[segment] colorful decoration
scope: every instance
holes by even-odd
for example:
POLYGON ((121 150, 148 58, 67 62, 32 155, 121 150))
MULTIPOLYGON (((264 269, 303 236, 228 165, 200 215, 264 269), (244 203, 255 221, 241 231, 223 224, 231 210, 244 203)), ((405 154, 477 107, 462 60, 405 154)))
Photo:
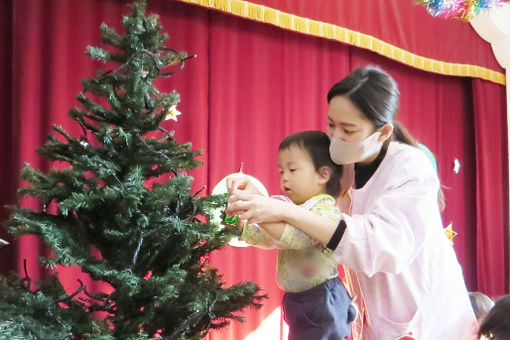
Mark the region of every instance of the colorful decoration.
POLYGON ((443 229, 447 236, 453 245, 453 240, 454 238, 457 234, 458 233, 453 230, 453 226, 451 222, 448 226, 443 229))
POLYGON ((460 19, 464 21, 469 21, 482 10, 486 10, 497 7, 502 6, 504 2, 508 2, 508 0, 415 0, 415 1, 424 5, 432 16, 436 17, 460 19))
POLYGON ((167 114, 165 118, 165 120, 172 120, 177 121, 177 116, 182 114, 181 112, 176 109, 177 105, 172 105, 169 109, 167 114))
MULTIPOLYGON (((269 197, 269 193, 263 184, 259 180, 252 176, 242 173, 242 169, 240 172, 230 174, 226 176, 217 183, 214 187, 211 193, 213 195, 223 194, 228 192, 227 183, 227 178, 240 177, 247 177, 257 188, 264 196, 269 197)), ((224 211, 221 209, 213 212, 213 220, 221 226, 221 228, 228 226, 237 226, 238 220, 238 216, 226 217, 224 215, 224 211)), ((229 245, 237 247, 246 247, 250 245, 246 243, 237 238, 233 238, 229 243, 229 245)))
POLYGON ((233 226, 237 226, 239 221, 239 217, 236 215, 231 217, 225 216, 222 221, 222 224, 227 225, 233 226))

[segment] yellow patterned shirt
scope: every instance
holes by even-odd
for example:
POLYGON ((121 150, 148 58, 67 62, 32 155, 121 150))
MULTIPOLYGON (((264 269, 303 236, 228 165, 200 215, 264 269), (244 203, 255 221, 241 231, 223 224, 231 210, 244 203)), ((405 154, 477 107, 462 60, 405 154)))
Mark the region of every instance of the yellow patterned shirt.
MULTIPOLYGON (((279 287, 288 292, 300 292, 314 287, 327 280, 338 276, 337 265, 331 250, 324 247, 317 241, 313 239, 300 230, 287 223, 280 240, 276 240, 261 228, 256 225, 246 224, 243 229, 243 233, 241 238, 251 245, 262 248, 278 248, 277 279, 279 287)), ((340 212, 333 197, 327 194, 318 194, 300 205, 305 208, 318 215, 324 215, 336 221, 340 220, 340 212)))

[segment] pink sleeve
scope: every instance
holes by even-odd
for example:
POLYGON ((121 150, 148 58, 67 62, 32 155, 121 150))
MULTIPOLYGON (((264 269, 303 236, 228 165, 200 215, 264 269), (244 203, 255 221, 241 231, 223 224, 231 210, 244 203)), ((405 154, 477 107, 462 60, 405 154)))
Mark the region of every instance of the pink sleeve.
POLYGON ((351 215, 341 214, 347 225, 344 235, 334 253, 337 261, 355 270, 364 272, 367 276, 371 276, 378 272, 392 273, 397 274, 409 265, 422 248, 429 232, 433 229, 437 229, 442 233, 441 222, 437 201, 437 194, 438 182, 436 177, 403 176, 399 181, 399 183, 387 188, 378 198, 373 198, 373 204, 363 215, 351 215))

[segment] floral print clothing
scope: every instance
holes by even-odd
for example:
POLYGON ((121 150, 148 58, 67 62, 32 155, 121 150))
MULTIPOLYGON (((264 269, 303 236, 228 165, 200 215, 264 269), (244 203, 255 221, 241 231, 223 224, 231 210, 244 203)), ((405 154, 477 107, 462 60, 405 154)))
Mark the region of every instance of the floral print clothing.
MULTIPOLYGON (((327 280, 338 276, 337 263, 331 250, 326 248, 303 232, 287 223, 280 240, 276 240, 256 224, 245 224, 241 239, 254 246, 262 248, 278 248, 277 279, 279 287, 287 292, 301 292, 317 286, 327 280)), ((318 215, 325 215, 336 221, 340 219, 340 212, 333 197, 327 194, 318 194, 300 205, 318 215)))

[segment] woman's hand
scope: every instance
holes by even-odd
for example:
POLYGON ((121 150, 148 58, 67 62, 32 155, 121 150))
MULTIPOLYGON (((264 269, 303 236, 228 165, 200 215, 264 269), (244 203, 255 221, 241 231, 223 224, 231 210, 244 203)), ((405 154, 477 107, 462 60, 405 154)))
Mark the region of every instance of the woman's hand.
POLYGON ((284 213, 289 206, 293 206, 293 204, 279 200, 265 197, 260 195, 252 194, 242 191, 238 191, 230 197, 226 211, 228 215, 239 215, 241 221, 246 221, 249 223, 256 223, 279 222, 285 219, 284 213))

